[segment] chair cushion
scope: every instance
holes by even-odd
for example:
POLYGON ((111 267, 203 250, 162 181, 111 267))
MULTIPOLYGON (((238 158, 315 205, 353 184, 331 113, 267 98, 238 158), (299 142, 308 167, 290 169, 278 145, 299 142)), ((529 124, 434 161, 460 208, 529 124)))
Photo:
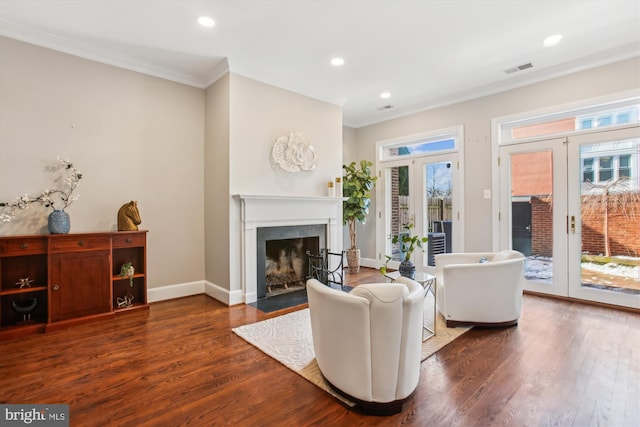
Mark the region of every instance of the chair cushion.
POLYGON ((350 293, 350 295, 359 296, 368 299, 371 303, 376 302, 389 303, 405 297, 409 294, 409 290, 407 286, 401 283, 376 283, 356 286, 350 293))
POLYGON ((518 252, 511 250, 504 250, 497 253, 492 257, 492 261, 494 262, 507 260, 521 257, 521 256, 518 252))

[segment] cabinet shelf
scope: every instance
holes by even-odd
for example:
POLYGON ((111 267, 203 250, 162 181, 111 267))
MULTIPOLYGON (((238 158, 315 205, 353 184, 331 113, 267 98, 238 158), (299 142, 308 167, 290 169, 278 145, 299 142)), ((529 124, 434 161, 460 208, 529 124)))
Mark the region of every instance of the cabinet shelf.
MULTIPOLYGON (((113 282, 126 281, 130 280, 129 279, 129 276, 127 276, 123 277, 119 275, 113 277, 113 282)), ((145 275, 144 273, 137 273, 132 276, 132 277, 134 280, 138 278, 142 278, 146 276, 145 275)))
POLYGON ((102 232, 0 237, 0 340, 14 338, 35 333, 52 331, 91 321, 107 320, 117 314, 147 309, 146 240, 146 230, 125 232, 102 232), (130 261, 136 269, 131 285, 128 276, 120 277, 121 266, 130 261), (19 288, 16 283, 29 282, 31 287, 19 288), (129 307, 118 307, 124 297, 129 307))
POLYGON ((114 312, 119 313, 135 310, 144 309, 148 308, 148 304, 139 303, 135 303, 129 307, 125 307, 119 308, 114 309, 114 312))
POLYGON ((0 291, 0 296, 13 295, 26 293, 30 293, 42 291, 46 291, 48 289, 47 286, 36 286, 36 287, 9 289, 7 289, 0 291))

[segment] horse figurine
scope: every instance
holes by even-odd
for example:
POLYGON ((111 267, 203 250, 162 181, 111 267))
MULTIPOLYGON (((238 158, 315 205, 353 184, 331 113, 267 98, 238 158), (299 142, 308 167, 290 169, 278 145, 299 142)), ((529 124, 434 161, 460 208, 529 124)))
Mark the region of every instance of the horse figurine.
POLYGON ((141 222, 140 215, 137 206, 137 201, 133 201, 124 204, 119 210, 118 213, 118 231, 138 231, 138 226, 141 222))

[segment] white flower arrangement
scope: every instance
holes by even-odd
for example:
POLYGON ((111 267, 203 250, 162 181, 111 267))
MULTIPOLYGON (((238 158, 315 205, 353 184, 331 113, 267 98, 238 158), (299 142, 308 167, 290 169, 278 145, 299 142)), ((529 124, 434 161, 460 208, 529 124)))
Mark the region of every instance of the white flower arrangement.
POLYGON ((12 201, 6 202, 0 202, 0 219, 3 223, 11 221, 19 210, 28 209, 32 204, 36 203, 54 210, 63 210, 77 200, 79 195, 73 194, 79 185, 79 182, 82 177, 82 173, 76 169, 70 161, 58 158, 56 164, 47 169, 53 172, 59 172, 59 175, 55 178, 54 183, 59 185, 59 188, 52 190, 46 189, 38 196, 31 196, 27 194, 18 197, 12 201))

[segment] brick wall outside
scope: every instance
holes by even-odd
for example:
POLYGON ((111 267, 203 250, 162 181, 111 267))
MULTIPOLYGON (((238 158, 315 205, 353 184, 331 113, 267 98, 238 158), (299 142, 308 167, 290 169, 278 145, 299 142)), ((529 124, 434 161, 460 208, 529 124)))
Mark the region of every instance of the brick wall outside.
MULTIPOLYGON (((633 210, 636 214, 635 217, 627 216, 621 211, 609 211, 609 222, 608 226, 611 255, 620 255, 636 257, 640 256, 640 204, 637 203, 633 210)), ((552 211, 550 203, 535 197, 531 199, 532 215, 532 254, 542 256, 552 256, 552 211)), ((584 215, 582 219, 582 253, 598 255, 605 253, 605 245, 603 231, 603 218, 599 215, 584 215)), ((560 231, 564 233, 565 229, 560 231)))
MULTIPOLYGON (((636 257, 640 256, 640 203, 636 203, 634 208, 635 216, 626 215, 619 210, 611 210, 608 215, 609 221, 608 225, 609 241, 611 255, 620 255, 636 257)), ((604 228, 602 215, 584 215, 582 219, 582 243, 583 253, 593 254, 597 255, 605 253, 604 228)))
POLYGON ((553 216, 552 207, 551 203, 545 201, 537 197, 531 197, 532 223, 532 254, 541 256, 552 257, 553 229, 553 224, 552 220, 553 216))

